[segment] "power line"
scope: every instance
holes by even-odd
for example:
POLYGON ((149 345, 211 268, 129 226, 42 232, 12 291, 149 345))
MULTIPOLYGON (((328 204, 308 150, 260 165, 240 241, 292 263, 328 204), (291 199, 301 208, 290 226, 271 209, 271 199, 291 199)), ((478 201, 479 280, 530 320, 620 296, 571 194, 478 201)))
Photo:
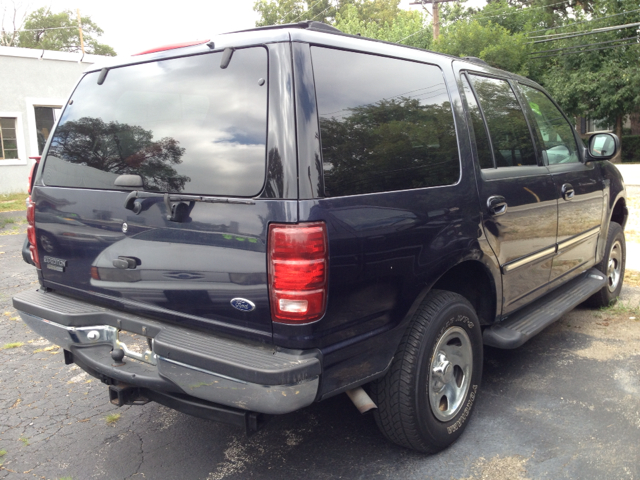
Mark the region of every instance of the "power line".
MULTIPOLYGON (((628 46, 640 45, 639 43, 635 42, 631 42, 622 44, 590 49, 578 51, 569 52, 562 55, 569 55, 580 54, 588 52, 608 49, 621 47, 628 46)), ((557 54, 552 54, 548 55, 534 57, 530 57, 530 59, 536 59, 552 57, 557 57, 557 54)))
POLYGON ((542 50, 530 53, 529 55, 537 55, 541 53, 555 52, 576 49, 598 45, 607 44, 625 41, 632 40, 636 40, 637 42, 638 36, 634 36, 630 37, 599 42, 574 46, 555 49, 546 50, 542 50))
POLYGON ((332 8, 332 5, 331 5, 324 10, 315 16, 311 19, 308 21, 312 21, 316 18, 322 15, 331 8, 332 8))
POLYGON ((596 29, 586 32, 577 33, 573 34, 568 34, 562 37, 556 38, 546 39, 529 42, 527 43, 531 44, 535 44, 567 39, 576 37, 581 36, 594 34, 611 31, 618 30, 640 26, 640 21, 635 23, 606 27, 596 29))
POLYGON ((537 7, 528 7, 517 10, 511 11, 505 11, 499 14, 495 15, 477 16, 471 17, 472 19, 487 18, 493 18, 502 17, 506 15, 511 15, 519 13, 523 13, 530 10, 545 9, 549 7, 565 4, 570 8, 570 2, 564 1, 558 3, 537 7))
POLYGON ((11 31, 6 31, 4 30, 1 32, 6 33, 11 33, 28 32, 32 31, 36 32, 52 30, 69 29, 75 29, 78 27, 76 26, 70 26, 66 27, 46 27, 35 29, 23 29, 11 31))
MULTIPOLYGON (((474 16, 466 17, 470 20, 484 19, 502 17, 509 15, 522 14, 529 10, 533 10, 542 9, 554 6, 566 4, 568 6, 570 6, 570 2, 564 1, 544 6, 536 7, 528 7, 518 10, 509 11, 505 11, 499 14, 495 15, 474 16)), ((429 28, 429 26, 427 26, 399 40, 397 43, 400 43, 409 38, 429 28)))
MULTIPOLYGON (((550 27, 543 29, 535 30, 528 33, 534 33, 551 30, 563 28, 570 26, 588 23, 605 19, 619 16, 637 12, 640 12, 640 8, 636 10, 632 10, 612 15, 605 16, 588 20, 562 25, 563 26, 550 27)), ((530 38, 541 38, 544 36, 530 36, 530 38)))
MULTIPOLYGON (((300 15, 290 22, 293 23, 295 22, 309 12, 312 9, 319 3, 323 0, 317 0, 315 3, 300 15)), ((286 17, 285 15, 282 20, 284 21, 286 17)))

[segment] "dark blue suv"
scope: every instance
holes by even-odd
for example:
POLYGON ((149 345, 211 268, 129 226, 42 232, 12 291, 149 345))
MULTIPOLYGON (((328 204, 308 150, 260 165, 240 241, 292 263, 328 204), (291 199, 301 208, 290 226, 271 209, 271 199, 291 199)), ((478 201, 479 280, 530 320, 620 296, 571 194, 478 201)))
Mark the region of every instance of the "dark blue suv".
POLYGON ((28 256, 38 269, 40 289, 15 296, 14 304, 32 330, 63 347, 65 362, 76 364, 108 385, 110 400, 117 406, 155 401, 184 412, 257 430, 269 415, 288 413, 346 391, 362 410, 373 409, 379 427, 391 441, 427 453, 450 445, 463 432, 480 388, 484 345, 515 349, 578 304, 606 305, 618 297, 624 276, 626 203, 622 176, 608 160, 619 151, 618 139, 612 134, 595 135, 586 148, 569 121, 543 89, 531 80, 491 68, 477 59, 462 59, 344 34, 316 21, 216 36, 212 41, 153 51, 89 69, 77 84, 45 149, 35 180, 28 212, 28 256))

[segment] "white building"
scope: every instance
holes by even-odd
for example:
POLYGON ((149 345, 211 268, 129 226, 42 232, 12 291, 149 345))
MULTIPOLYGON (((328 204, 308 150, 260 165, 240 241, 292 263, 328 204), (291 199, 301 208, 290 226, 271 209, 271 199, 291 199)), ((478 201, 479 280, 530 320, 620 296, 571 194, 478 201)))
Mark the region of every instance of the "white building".
POLYGON ((29 157, 39 156, 66 100, 83 72, 88 66, 107 57, 86 54, 8 47, 0 47, 0 194, 7 193, 26 192, 28 175, 33 161, 29 157))

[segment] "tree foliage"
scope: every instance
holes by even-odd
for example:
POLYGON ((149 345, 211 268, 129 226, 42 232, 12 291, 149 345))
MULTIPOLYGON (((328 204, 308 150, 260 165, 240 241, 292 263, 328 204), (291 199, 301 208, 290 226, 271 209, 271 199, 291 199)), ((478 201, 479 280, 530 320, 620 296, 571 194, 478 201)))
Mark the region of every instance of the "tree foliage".
POLYGON ((440 36, 433 46, 436 51, 462 57, 467 56, 477 57, 496 67, 524 75, 528 75, 528 56, 530 49, 525 35, 521 33, 511 34, 506 28, 490 22, 485 25, 476 20, 462 20, 445 27, 442 31, 440 36))
POLYGON ((348 33, 425 48, 460 57, 469 56, 479 57, 490 65, 529 77, 545 86, 568 114, 603 119, 616 126, 620 135, 623 116, 640 111, 640 40, 638 27, 591 34, 597 28, 640 22, 640 6, 636 0, 569 0, 563 3, 556 0, 491 0, 481 9, 465 7, 464 2, 443 3, 440 8, 441 25, 440 36, 436 42, 432 39, 430 19, 415 11, 398 10, 398 0, 257 0, 254 9, 262 14, 258 26, 307 20, 319 20, 331 24, 348 33), (589 35, 568 36, 585 33, 589 35))
MULTIPOLYGON (((81 46, 77 15, 69 9, 55 14, 49 9, 43 7, 28 14, 22 24, 18 35, 14 34, 10 46, 70 52, 81 52, 81 46)), ((104 32, 87 16, 82 16, 81 21, 85 52, 91 54, 115 56, 116 52, 109 46, 101 43, 97 40, 104 32)), ((3 40, 9 40, 8 32, 3 32, 3 40)))
POLYGON ((57 128, 48 154, 71 163, 82 165, 118 175, 131 174, 140 175, 144 180, 146 190, 177 192, 182 191, 190 178, 183 175, 179 175, 172 165, 180 164, 185 150, 175 139, 168 137, 153 141, 153 133, 139 126, 124 124, 117 122, 105 122, 99 118, 85 117, 75 121, 67 121, 57 128))
POLYGON ((405 189, 409 177, 414 188, 440 184, 443 178, 458 178, 458 151, 451 108, 448 102, 441 104, 423 104, 416 98, 401 97, 352 108, 344 118, 321 118, 321 129, 323 133, 323 157, 325 163, 332 166, 324 175, 332 195, 363 193, 405 189))
POLYGON ((256 26, 263 26, 283 24, 314 20, 330 24, 334 24, 337 14, 344 11, 345 7, 354 7, 358 13, 359 18, 363 18, 373 22, 382 24, 392 22, 400 10, 398 6, 400 0, 256 0, 253 9, 260 14, 261 18, 256 22, 256 26))

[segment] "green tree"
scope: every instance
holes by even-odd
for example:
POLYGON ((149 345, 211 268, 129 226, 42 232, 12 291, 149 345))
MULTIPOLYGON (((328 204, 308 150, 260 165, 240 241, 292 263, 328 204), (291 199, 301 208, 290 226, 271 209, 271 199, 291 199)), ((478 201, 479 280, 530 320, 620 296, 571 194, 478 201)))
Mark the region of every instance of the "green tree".
POLYGON ((345 33, 356 35, 423 48, 429 48, 432 41, 432 34, 426 18, 419 12, 400 10, 398 0, 257 0, 254 5, 254 10, 260 14, 260 19, 256 22, 256 26, 262 26, 292 23, 308 20, 320 21, 334 26, 345 33))
POLYGON ((530 50, 526 36, 522 33, 511 34, 507 29, 499 25, 489 22, 485 26, 476 20, 461 20, 442 28, 440 36, 433 46, 436 51, 462 57, 467 56, 477 57, 487 62, 492 66, 524 75, 528 75, 528 55, 530 50))
POLYGON ((99 118, 84 117, 76 121, 68 121, 57 127, 49 152, 53 156, 71 163, 82 165, 119 175, 126 174, 136 174, 144 178, 146 190, 180 192, 191 179, 187 176, 179 175, 173 166, 181 163, 185 148, 179 146, 179 142, 170 136, 154 141, 153 132, 136 125, 122 124, 118 122, 105 122, 99 118))
MULTIPOLYGON (((69 10, 65 10, 59 13, 54 13, 49 9, 43 7, 29 14, 26 19, 18 39, 18 47, 73 52, 81 52, 80 34, 78 28, 78 22, 76 14, 69 10)), ((104 32, 87 15, 81 18, 85 52, 91 54, 115 56, 116 52, 110 46, 99 43, 98 39, 104 32)))
POLYGON ((398 7, 400 0, 278 0, 256 0, 253 9, 260 14, 260 19, 256 22, 256 26, 265 26, 292 23, 309 20, 314 20, 333 25, 339 12, 344 15, 344 10, 349 7, 355 9, 359 18, 382 25, 386 22, 391 24, 400 11, 398 7))
POLYGON ((551 35, 567 34, 560 39, 536 44, 536 54, 531 60, 531 64, 544 61, 544 68, 536 68, 540 73, 540 80, 568 114, 603 119, 614 125, 617 135, 621 137, 624 116, 640 110, 640 66, 637 59, 640 54, 638 28, 615 30, 592 34, 594 29, 610 26, 640 22, 637 2, 624 0, 597 0, 591 3, 591 13, 576 10, 575 19, 566 23, 566 27, 545 31, 544 35, 554 39, 551 35))
POLYGON ((423 104, 416 98, 400 97, 348 109, 347 115, 329 118, 322 117, 320 121, 323 140, 323 156, 325 164, 332 168, 324 173, 332 196, 350 193, 368 193, 381 190, 398 190, 406 188, 408 176, 412 178, 412 187, 435 186, 445 178, 458 178, 458 150, 449 101, 439 104, 423 104))
POLYGON ((253 9, 260 14, 261 18, 256 23, 256 27, 293 23, 308 20, 313 20, 322 22, 332 24, 336 13, 336 9, 330 0, 257 0, 254 5, 253 9))
POLYGON ((345 33, 367 37, 385 41, 398 43, 426 49, 430 48, 432 43, 432 30, 421 13, 414 11, 407 11, 399 10, 394 17, 391 17, 390 21, 379 19, 377 23, 364 16, 363 10, 359 10, 355 5, 346 5, 341 11, 337 13, 335 26, 345 33))

